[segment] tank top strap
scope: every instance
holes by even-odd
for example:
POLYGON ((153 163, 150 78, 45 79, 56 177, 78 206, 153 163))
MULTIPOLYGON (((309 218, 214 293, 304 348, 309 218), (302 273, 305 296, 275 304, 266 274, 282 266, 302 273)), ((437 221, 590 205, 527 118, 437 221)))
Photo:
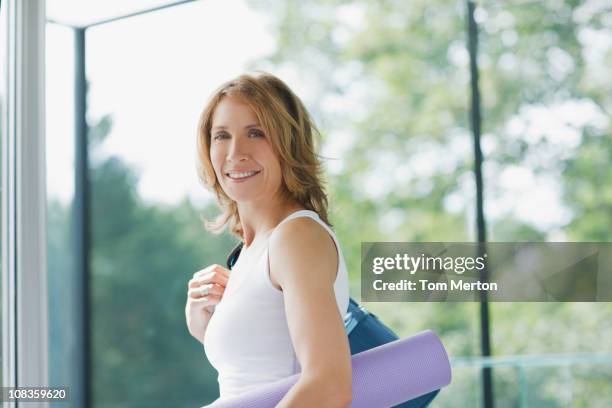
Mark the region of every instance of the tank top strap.
POLYGON ((337 246, 337 241, 335 235, 331 229, 319 216, 315 211, 309 210, 299 210, 292 213, 281 221, 274 229, 269 235, 267 242, 268 247, 271 237, 282 224, 296 218, 307 217, 312 219, 324 227, 327 231, 333 238, 337 246))
POLYGON ((281 221, 275 228, 276 229, 281 225, 286 222, 292 219, 303 217, 309 217, 321 222, 319 215, 314 211, 310 210, 299 210, 292 213, 281 221))

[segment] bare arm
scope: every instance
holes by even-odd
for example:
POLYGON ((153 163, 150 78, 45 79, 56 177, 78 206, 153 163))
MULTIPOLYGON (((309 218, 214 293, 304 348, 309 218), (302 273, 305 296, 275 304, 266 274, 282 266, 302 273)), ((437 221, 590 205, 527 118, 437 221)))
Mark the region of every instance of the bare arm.
POLYGON ((276 407, 284 408, 313 407, 348 407, 352 398, 352 378, 350 350, 341 315, 338 308, 333 287, 338 267, 338 255, 333 240, 326 230, 313 220, 305 218, 298 218, 282 225, 271 239, 270 246, 270 276, 277 281, 283 291, 287 320, 294 348, 302 369, 300 378, 276 407))

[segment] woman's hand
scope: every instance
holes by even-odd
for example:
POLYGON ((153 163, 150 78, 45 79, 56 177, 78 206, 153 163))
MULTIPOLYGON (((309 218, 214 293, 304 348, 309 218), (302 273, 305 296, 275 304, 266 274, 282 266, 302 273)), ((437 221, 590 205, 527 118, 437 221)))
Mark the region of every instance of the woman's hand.
POLYGON ((187 326, 190 334, 203 344, 205 330, 216 305, 219 303, 223 296, 229 277, 229 271, 215 263, 195 273, 192 278, 188 283, 188 288, 187 301, 185 310, 187 326))

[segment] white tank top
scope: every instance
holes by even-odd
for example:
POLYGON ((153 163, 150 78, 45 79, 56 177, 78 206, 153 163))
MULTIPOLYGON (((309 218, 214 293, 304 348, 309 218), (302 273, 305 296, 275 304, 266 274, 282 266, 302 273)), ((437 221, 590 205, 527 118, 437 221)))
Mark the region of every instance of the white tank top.
MULTIPOLYGON (((277 289, 270 280, 268 260, 268 244, 273 231, 259 249, 252 253, 241 253, 232 270, 222 299, 216 306, 205 333, 204 347, 208 360, 218 372, 218 380, 220 391, 220 399, 234 396, 263 384, 275 381, 300 372, 301 368, 295 354, 285 313, 283 292, 277 289)), ((321 220, 316 212, 308 210, 301 210, 291 214, 282 221, 277 226, 293 218, 308 217, 314 220, 326 229, 333 239, 338 252, 339 264, 334 287, 340 318, 344 318, 348 308, 349 300, 348 274, 339 243, 333 231, 321 220)))

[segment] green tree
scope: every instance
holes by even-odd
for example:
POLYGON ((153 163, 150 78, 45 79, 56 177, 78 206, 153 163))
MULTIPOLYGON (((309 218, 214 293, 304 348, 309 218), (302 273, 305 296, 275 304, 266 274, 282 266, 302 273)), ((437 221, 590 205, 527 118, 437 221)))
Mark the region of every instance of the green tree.
MULTIPOLYGON (((93 247, 92 287, 93 291, 93 322, 94 390, 95 398, 101 402, 122 403, 126 406, 139 406, 144 402, 149 406, 189 406, 200 404, 217 397, 216 373, 207 361, 202 346, 187 333, 184 318, 187 282, 194 272, 210 264, 223 262, 233 243, 229 236, 213 237, 204 232, 200 219, 200 210, 193 207, 187 198, 177 208, 165 208, 143 204, 136 193, 137 175, 118 158, 110 157, 91 168, 92 197, 93 247)), ((209 216, 215 209, 210 207, 203 211, 209 216)))
MULTIPOLYGON (((116 156, 103 157, 99 151, 112 127, 111 117, 103 117, 90 131, 91 179, 92 264, 90 282, 92 292, 91 303, 92 376, 94 406, 132 407, 151 406, 199 406, 218 397, 216 373, 207 360, 202 346, 190 336, 185 325, 184 314, 187 282, 194 272, 212 263, 222 263, 235 241, 228 236, 214 237, 206 233, 201 222, 201 215, 211 216, 216 211, 213 205, 196 209, 187 198, 177 206, 169 208, 143 204, 136 191, 138 175, 116 156)), ((52 337, 52 363, 58 379, 66 379, 69 373, 56 371, 67 367, 66 361, 72 351, 69 344, 62 343, 62 332, 71 326, 74 317, 69 302, 70 287, 65 278, 70 267, 70 209, 52 201, 49 205, 49 264, 51 292, 52 330, 57 335, 52 337)))

